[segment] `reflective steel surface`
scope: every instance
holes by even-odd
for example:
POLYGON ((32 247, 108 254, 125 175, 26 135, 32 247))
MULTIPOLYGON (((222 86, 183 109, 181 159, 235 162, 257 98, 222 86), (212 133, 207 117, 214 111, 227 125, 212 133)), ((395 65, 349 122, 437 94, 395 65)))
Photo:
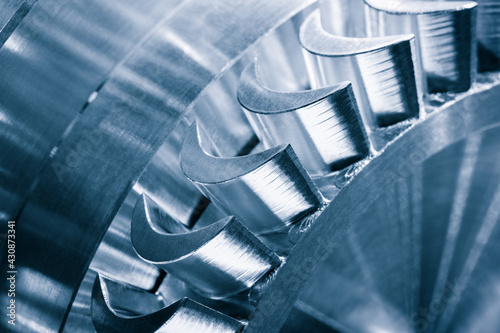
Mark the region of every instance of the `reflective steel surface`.
MULTIPOLYGON (((180 117, 204 88, 225 69, 231 66, 245 49, 271 28, 286 20, 309 3, 303 1, 287 2, 287 6, 277 2, 243 3, 226 6, 200 1, 186 1, 176 8, 177 2, 145 3, 130 2, 116 7, 107 2, 91 3, 76 1, 56 3, 60 9, 55 16, 47 19, 50 24, 40 24, 36 19, 44 11, 43 4, 54 5, 53 1, 39 1, 5 43, 1 50, 5 57, 2 61, 2 109, 2 148, 8 152, 2 160, 3 165, 2 189, 8 199, 2 199, 3 220, 14 218, 18 213, 22 200, 26 202, 17 219, 17 270, 19 275, 17 299, 18 323, 14 329, 21 331, 57 331, 62 325, 91 258, 118 208, 135 181, 180 117), (137 20, 147 26, 135 29, 129 25, 137 20), (98 43, 99 53, 93 52, 92 43, 98 43), (92 47, 84 47, 87 39, 92 47), (89 16, 79 20, 81 13, 89 16), (115 50, 110 43, 118 43, 115 50), (76 37, 86 30, 81 39, 76 37), (114 10, 125 13, 115 15, 114 10), (121 36, 114 39, 113 32, 121 36)), ((2 294, 2 308, 10 300, 2 294)))
POLYGON ((456 102, 446 105, 407 132, 370 163, 339 194, 309 229, 287 258, 287 263, 279 272, 270 291, 261 301, 246 331, 257 332, 263 323, 272 331, 279 331, 279 326, 285 321, 276 322, 275 317, 292 308, 292 289, 300 294, 295 306, 299 305, 339 330, 349 332, 458 332, 473 331, 496 332, 500 324, 493 313, 499 297, 496 291, 499 264, 489 254, 498 248, 498 185, 496 178, 500 158, 498 154, 498 139, 500 119, 497 109, 499 88, 497 75, 493 88, 486 86, 469 96, 463 96, 456 102), (454 244, 452 269, 441 279, 436 275, 442 261, 449 261, 450 254, 443 256, 443 249, 454 244), (462 170, 473 164, 475 158, 481 162, 474 165, 474 170, 462 170), (463 212, 450 213, 458 205, 463 212), (475 189, 467 188, 469 182, 476 184, 475 189), (458 233, 460 241, 453 240, 453 235, 458 233))
POLYGON ((281 264, 280 259, 268 248, 263 244, 237 220, 233 217, 229 217, 198 230, 190 232, 174 221, 149 198, 143 195, 138 201, 134 213, 131 231, 131 240, 135 250, 144 260, 154 263, 169 273, 184 281, 194 289, 209 297, 223 297, 243 291, 250 288, 266 274, 270 273, 281 264))
POLYGON ((258 234, 262 234, 281 230, 305 217, 320 208, 323 198, 300 162, 291 146, 280 145, 256 154, 232 158, 220 158, 209 155, 202 149, 199 142, 197 127, 195 123, 187 134, 181 153, 181 167, 185 175, 217 206, 228 214, 236 217, 252 231, 258 234))
POLYGON ((354 95, 351 84, 344 83, 328 88, 291 93, 286 93, 269 90, 263 86, 257 73, 256 65, 251 65, 242 75, 238 91, 238 99, 244 109, 255 131, 267 149, 277 145, 290 143, 307 170, 313 176, 326 174, 343 168, 369 155, 370 144, 364 128, 354 95))
POLYGON ((236 320, 223 315, 189 299, 183 299, 165 308, 161 296, 152 295, 129 286, 122 285, 102 277, 98 277, 95 281, 92 298, 92 314, 94 326, 98 332, 160 332, 164 333, 177 332, 186 332, 193 333, 200 332, 235 333, 241 331, 242 325, 236 320), (139 309, 143 313, 137 313, 135 309, 139 309), (134 303, 134 309, 128 309, 134 303))
POLYGON ((348 80, 354 80, 354 89, 368 127, 388 126, 409 118, 418 117, 420 109, 419 102, 421 92, 416 81, 416 67, 414 55, 413 35, 404 35, 376 38, 355 38, 332 35, 324 30, 321 24, 319 10, 310 15, 301 29, 300 36, 301 43, 305 49, 311 53, 308 57, 309 72, 314 87, 320 87, 348 80))
POLYGON ((471 87, 477 67, 476 58, 476 15, 477 3, 470 1, 458 1, 436 2, 432 3, 427 1, 394 1, 364 0, 369 7, 367 11, 367 30, 370 36, 382 36, 405 32, 415 34, 418 41, 418 48, 428 91, 432 93, 452 91, 453 92, 465 92, 471 87))

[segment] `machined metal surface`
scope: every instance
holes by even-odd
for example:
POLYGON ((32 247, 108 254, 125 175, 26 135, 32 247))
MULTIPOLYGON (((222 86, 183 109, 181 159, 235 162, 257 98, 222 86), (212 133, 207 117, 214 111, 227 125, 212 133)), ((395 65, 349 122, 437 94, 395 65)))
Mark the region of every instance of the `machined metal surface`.
MULTIPOLYGON (((17 217, 18 292, 16 296, 19 321, 15 329, 19 331, 57 331, 63 325, 78 287, 98 245, 125 196, 169 132, 197 96, 250 45, 271 28, 286 20, 309 3, 300 0, 286 5, 266 2, 247 6, 220 6, 202 1, 186 1, 174 10, 171 2, 165 3, 169 10, 160 10, 146 3, 134 4, 159 15, 156 23, 149 14, 146 20, 151 25, 148 33, 126 28, 139 33, 143 40, 112 71, 102 87, 102 79, 94 80, 73 105, 65 105, 63 109, 72 111, 77 118, 69 117, 58 132, 37 120, 38 116, 50 118, 50 124, 60 124, 54 120, 62 119, 56 108, 47 107, 33 98, 23 97, 17 94, 30 94, 31 89, 14 89, 12 98, 4 92, 5 103, 20 100, 33 102, 35 117, 26 112, 5 113, 8 120, 25 116, 50 137, 56 133, 56 138, 49 139, 46 149, 33 149, 39 160, 45 160, 53 148, 57 147, 46 164, 39 164, 36 185, 29 181, 24 185, 24 176, 2 177, 12 182, 11 188, 20 189, 24 186, 23 199, 28 188, 32 189, 19 215, 17 208, 6 216, 8 220, 17 217), (91 94, 99 90, 96 98, 79 114, 91 94), (91 158, 82 152, 81 144, 91 148, 91 158), (259 12, 259 24, 255 25, 255 18, 249 11, 259 12), (202 39, 204 43, 188 42, 194 38, 202 39), (144 83, 135 84, 139 74, 144 83), (54 170, 54 166, 61 168, 58 175, 54 170), (220 38, 227 34, 231 30, 230 38, 220 38), (60 137, 66 129, 67 135, 60 137)), ((20 62, 19 67, 3 62, 4 78, 11 72, 22 87, 25 82, 38 82, 52 92, 40 93, 41 97, 53 101, 68 103, 75 100, 63 97, 59 84, 68 87, 68 81, 84 89, 82 81, 76 78, 50 80, 44 77, 37 81, 14 74, 28 62, 31 57, 13 56, 16 49, 24 39, 15 37, 43 28, 65 29, 53 19, 51 25, 30 27, 27 21, 15 31, 2 47, 2 52, 20 62)), ((76 21, 87 25, 77 31, 93 31, 92 20, 97 17, 109 22, 110 14, 99 6, 85 3, 86 9, 108 14, 78 21, 73 14, 63 11, 57 13, 68 23, 76 21)), ((37 132, 27 128, 17 132, 29 137, 25 139, 10 135, 2 143, 18 142, 31 151, 34 142, 47 142, 45 136, 29 139, 37 132)), ((65 46, 65 33, 40 33, 33 38, 25 38, 29 42, 39 43, 50 35, 65 46)), ((24 170, 7 161, 21 161, 17 156, 24 149, 18 149, 13 145, 4 161, 16 170, 24 170)), ((58 58, 59 47, 49 45, 44 61, 53 61, 58 58)), ((82 67, 57 63, 56 68, 62 71, 72 68, 69 74, 82 67)), ((19 126, 14 123, 2 122, 9 129, 1 133, 10 133, 19 126)), ((15 88, 14 80, 4 79, 2 84, 15 88)), ((133 14, 135 10, 124 5, 116 7, 133 14)), ((46 1, 39 1, 33 8, 40 10, 46 1)), ((6 308, 8 297, 2 297, 1 305, 6 308)), ((23 160, 21 165, 32 166, 31 161, 23 160)), ((22 47, 28 53, 33 52, 31 47, 22 47)), ((14 207, 5 200, 5 209, 14 207)), ((92 73, 83 66, 82 73, 92 73)), ((103 47, 104 54, 113 54, 103 47)), ((55 74, 55 70, 41 73, 55 74)), ((44 65, 34 67, 40 71, 44 65)))
POLYGON ((370 146, 350 83, 342 83, 336 86, 321 89, 290 93, 276 92, 263 87, 257 74, 255 65, 251 65, 243 74, 239 85, 238 96, 239 101, 247 112, 248 117, 261 141, 267 149, 282 144, 290 143, 307 170, 313 176, 327 174, 333 171, 339 170, 369 155, 370 146))
POLYGON ((199 143, 197 127, 195 123, 188 132, 181 154, 181 167, 188 178, 216 205, 230 215, 234 215, 251 230, 257 234, 267 233, 280 230, 300 220, 320 208, 323 198, 298 159, 291 146, 280 145, 262 152, 255 154, 233 158, 219 158, 208 155, 204 152, 199 143))
POLYGON ((476 15, 477 3, 470 1, 453 1, 439 2, 417 1, 389 1, 368 0, 364 1, 369 7, 367 17, 367 30, 370 36, 381 36, 390 35, 404 31, 415 34, 418 41, 418 49, 421 56, 420 60, 427 90, 432 93, 452 91, 453 92, 463 92, 468 90, 473 82, 477 64, 475 33, 476 29, 476 15))
POLYGON ((375 1, 361 0, 209 2, 198 0, 127 3, 38 0, 0 3, 0 87, 0 144, 5 157, 0 160, 0 218, 2 222, 2 291, 0 303, 8 312, 0 327, 9 332, 428 332, 497 332, 500 327, 500 264, 497 259, 500 215, 500 132, 498 54, 498 1, 375 1))
POLYGON ((181 332, 197 333, 195 332, 236 333, 241 331, 242 325, 236 320, 221 314, 191 300, 183 299, 167 306, 163 302, 160 297, 115 282, 99 276, 95 281, 92 299, 93 322, 98 331, 117 332, 159 332, 166 333, 181 332), (133 310, 127 308, 133 303, 135 309, 141 309, 146 315, 141 316, 133 310))
POLYGON ((223 297, 243 291, 253 286, 258 280, 278 267, 282 263, 277 255, 263 244, 237 220, 232 216, 204 228, 191 232, 184 228, 165 214, 150 198, 143 196, 137 203, 133 218, 131 231, 131 239, 135 249, 142 258, 159 266, 168 273, 176 276, 186 282, 194 289, 209 297, 223 297))
POLYGON ((300 32, 301 43, 310 54, 308 64, 310 68, 312 87, 320 87, 341 81, 354 80, 354 88, 366 123, 369 128, 390 125, 412 117, 418 117, 420 110, 419 101, 421 93, 416 78, 416 65, 413 56, 414 48, 412 35, 404 35, 376 38, 353 38, 332 35, 325 31, 321 24, 319 10, 308 17, 300 32))

